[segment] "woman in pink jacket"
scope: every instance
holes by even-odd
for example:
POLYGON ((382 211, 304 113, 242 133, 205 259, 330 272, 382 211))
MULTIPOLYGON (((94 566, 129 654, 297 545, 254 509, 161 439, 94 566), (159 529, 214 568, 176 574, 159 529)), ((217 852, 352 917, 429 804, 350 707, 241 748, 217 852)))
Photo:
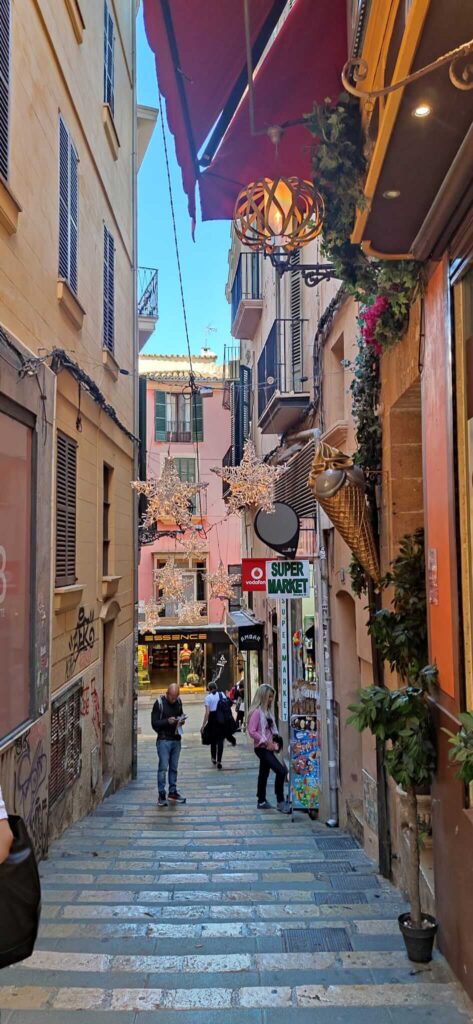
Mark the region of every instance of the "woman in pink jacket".
POLYGON ((270 771, 275 772, 275 792, 278 812, 290 814, 290 807, 284 797, 284 786, 287 770, 285 766, 276 756, 281 746, 273 738, 277 732, 277 728, 272 709, 274 700, 275 692, 274 688, 268 684, 263 684, 257 690, 248 716, 247 731, 254 743, 255 753, 260 762, 257 789, 257 809, 270 809, 272 805, 266 800, 266 788, 270 771))

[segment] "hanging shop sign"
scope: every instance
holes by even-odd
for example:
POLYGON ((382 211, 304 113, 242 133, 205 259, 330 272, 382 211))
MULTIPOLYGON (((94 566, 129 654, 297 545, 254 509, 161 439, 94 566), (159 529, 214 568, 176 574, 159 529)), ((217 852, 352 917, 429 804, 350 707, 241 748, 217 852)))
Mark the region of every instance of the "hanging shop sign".
POLYGON ((279 560, 271 561, 267 560, 266 565, 266 592, 269 597, 286 599, 303 598, 309 596, 310 582, 309 560, 279 560))
POLYGON ((242 560, 242 590, 246 592, 253 592, 255 591, 266 592, 266 558, 246 559, 242 560))
POLYGON ((299 518, 292 506, 285 502, 274 501, 274 511, 269 513, 260 508, 255 518, 254 528, 258 537, 273 550, 290 559, 295 557, 298 546, 300 525, 299 518))
POLYGON ((238 644, 240 651, 263 650, 263 624, 255 624, 250 626, 240 626, 238 633, 238 644))
POLYGON ((289 676, 290 666, 288 636, 288 605, 286 599, 281 604, 280 627, 281 661, 281 720, 287 722, 289 717, 289 676))

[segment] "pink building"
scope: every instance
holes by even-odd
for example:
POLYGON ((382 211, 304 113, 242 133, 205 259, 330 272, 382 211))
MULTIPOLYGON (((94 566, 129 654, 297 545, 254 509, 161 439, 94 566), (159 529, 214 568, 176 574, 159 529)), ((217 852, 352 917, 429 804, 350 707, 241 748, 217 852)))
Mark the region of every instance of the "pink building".
MULTIPOLYGON (((234 669, 234 650, 226 631, 227 612, 239 607, 240 588, 235 586, 235 601, 209 598, 206 573, 216 571, 221 561, 230 573, 240 574, 240 522, 238 517, 227 517, 221 479, 210 471, 212 466, 220 466, 231 445, 231 417, 228 386, 225 382, 224 367, 217 364, 216 356, 207 349, 202 349, 201 354, 192 357, 192 367, 199 393, 191 396, 189 384, 189 360, 186 356, 163 355, 141 355, 139 361, 141 399, 146 405, 146 478, 160 477, 166 455, 172 456, 181 479, 192 482, 198 480, 209 485, 194 499, 193 524, 202 536, 202 557, 188 557, 176 536, 160 536, 158 540, 141 547, 139 570, 139 596, 140 644, 146 647, 150 677, 153 687, 165 688, 174 680, 186 685, 188 675, 197 676, 201 687, 221 670, 219 682, 224 688, 230 682, 234 669), (203 613, 191 627, 178 624, 176 603, 168 601, 153 631, 144 629, 145 604, 159 595, 154 579, 154 571, 170 557, 184 570, 186 582, 186 601, 203 601, 203 613)), ((157 531, 177 534, 176 524, 159 521, 157 531)))

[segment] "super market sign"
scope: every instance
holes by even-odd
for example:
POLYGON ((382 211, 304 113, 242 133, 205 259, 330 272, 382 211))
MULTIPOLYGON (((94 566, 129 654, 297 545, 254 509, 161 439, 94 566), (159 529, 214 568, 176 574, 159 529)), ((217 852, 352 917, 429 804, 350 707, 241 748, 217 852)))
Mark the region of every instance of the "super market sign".
POLYGON ((310 573, 308 560, 266 560, 266 592, 269 597, 289 599, 309 597, 310 588, 310 573))

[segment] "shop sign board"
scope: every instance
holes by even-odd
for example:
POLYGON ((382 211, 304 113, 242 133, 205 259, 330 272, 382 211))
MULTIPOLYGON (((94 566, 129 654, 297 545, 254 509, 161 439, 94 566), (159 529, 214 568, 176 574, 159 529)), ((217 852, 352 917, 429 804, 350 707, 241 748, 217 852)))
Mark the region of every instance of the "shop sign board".
POLYGON ((255 591, 266 592, 266 558, 245 559, 245 557, 242 561, 242 590, 245 592, 253 592, 255 591))
POLYGON ((240 626, 238 632, 238 644, 240 651, 258 650, 262 650, 263 646, 263 625, 258 623, 252 625, 244 626, 240 626))
POLYGON ((281 605, 280 626, 281 660, 281 720, 287 722, 289 717, 289 655, 288 632, 288 606, 287 601, 283 600, 281 605))
POLYGON ((310 577, 309 560, 275 560, 266 562, 266 595, 276 598, 292 599, 308 597, 310 592, 310 577))

